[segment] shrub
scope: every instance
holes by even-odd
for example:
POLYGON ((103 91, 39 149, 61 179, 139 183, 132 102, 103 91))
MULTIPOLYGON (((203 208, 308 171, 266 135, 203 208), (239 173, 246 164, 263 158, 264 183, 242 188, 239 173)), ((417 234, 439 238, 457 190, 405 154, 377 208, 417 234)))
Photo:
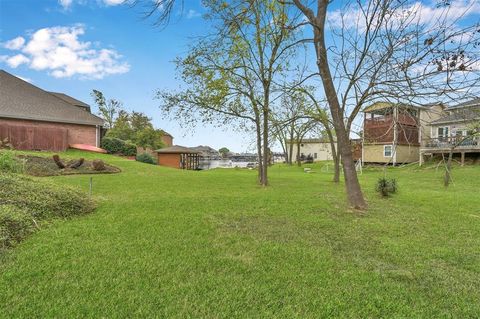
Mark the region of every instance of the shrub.
POLYGON ((136 146, 133 144, 122 140, 117 138, 108 137, 104 137, 101 143, 101 147, 111 154, 119 154, 127 156, 135 156, 136 154, 136 146))
POLYGON ((122 155, 129 156, 135 156, 136 154, 136 145, 128 142, 125 142, 122 152, 122 155))
POLYGON ((0 250, 8 248, 13 246, 22 240, 35 230, 34 223, 32 218, 26 209, 21 209, 15 206, 11 205, 0 205, 0 250))
POLYGON ((108 137, 104 137, 101 142, 101 147, 107 151, 109 153, 114 154, 118 154, 122 152, 125 143, 122 139, 108 137))
POLYGON ((144 153, 137 155, 136 160, 140 162, 151 164, 156 164, 156 162, 154 158, 151 154, 147 153, 144 153))
POLYGON ((105 164, 102 160, 98 159, 96 159, 92 161, 92 166, 95 171, 101 171, 105 170, 105 164))
POLYGON ((395 179, 379 178, 376 185, 376 191, 382 195, 383 197, 387 197, 391 194, 393 194, 397 192, 397 184, 395 179))
POLYGON ((85 214, 91 212, 95 207, 93 202, 84 193, 63 185, 56 185, 50 181, 42 180, 35 180, 23 175, 0 173, 0 247, 10 247, 35 230, 35 222, 40 223, 44 221, 56 218, 67 218, 71 216, 85 214))
POLYGON ((0 152, 0 172, 22 173, 23 171, 23 166, 21 162, 17 159, 15 154, 13 151, 7 150, 3 150, 1 151, 0 152))

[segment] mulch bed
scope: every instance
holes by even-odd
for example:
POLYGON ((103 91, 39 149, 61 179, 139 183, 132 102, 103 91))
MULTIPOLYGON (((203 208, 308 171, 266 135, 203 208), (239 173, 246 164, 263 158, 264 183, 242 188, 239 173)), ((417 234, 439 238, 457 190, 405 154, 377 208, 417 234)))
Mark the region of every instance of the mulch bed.
MULTIPOLYGON (((18 158, 24 162, 25 173, 29 175, 36 176, 55 176, 62 175, 85 174, 109 174, 122 172, 119 168, 105 163, 105 169, 100 171, 95 171, 92 165, 92 161, 86 160, 84 162, 81 166, 75 169, 71 168, 60 169, 51 157, 45 157, 26 155, 19 155, 18 158)), ((79 159, 66 160, 68 159, 62 159, 67 165, 79 159)))

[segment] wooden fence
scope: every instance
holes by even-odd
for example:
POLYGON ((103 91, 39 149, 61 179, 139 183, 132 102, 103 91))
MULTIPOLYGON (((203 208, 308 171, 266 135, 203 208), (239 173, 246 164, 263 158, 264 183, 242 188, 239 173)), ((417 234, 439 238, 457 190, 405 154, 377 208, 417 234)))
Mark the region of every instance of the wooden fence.
POLYGON ((3 140, 7 139, 10 144, 12 144, 13 148, 20 150, 39 150, 62 151, 68 149, 68 130, 65 128, 50 128, 22 125, 18 125, 4 124, 0 125, 0 139, 3 140))

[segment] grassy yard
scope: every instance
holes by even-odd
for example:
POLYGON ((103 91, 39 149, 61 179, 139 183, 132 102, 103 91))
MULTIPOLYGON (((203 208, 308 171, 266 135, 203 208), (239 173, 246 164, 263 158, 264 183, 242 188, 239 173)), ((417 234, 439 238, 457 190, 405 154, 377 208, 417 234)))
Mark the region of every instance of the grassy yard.
MULTIPOLYGON (((370 205, 368 212, 359 214, 346 208, 343 186, 330 183, 332 176, 319 166, 314 166, 315 173, 305 174, 301 168, 277 166, 271 168, 271 188, 262 189, 255 185, 255 171, 229 169, 199 172, 174 170, 125 160, 105 155, 99 156, 122 170, 122 174, 94 175, 94 196, 99 206, 93 214, 58 222, 34 234, 11 251, 0 266, 0 317, 11 318, 131 317, 222 318, 268 317, 301 318, 339 317, 346 318, 384 317, 423 318, 477 318, 480 313, 480 167, 454 168, 454 184, 447 190, 442 185, 442 173, 434 169, 398 168, 388 170, 388 176, 397 178, 400 192, 387 200, 378 197, 374 190, 376 180, 383 174, 381 170, 367 170, 360 178, 370 205)), ((54 182, 77 186, 87 191, 90 175, 48 177, 54 182)), ((66 154, 79 157, 80 153, 70 152, 66 154)))

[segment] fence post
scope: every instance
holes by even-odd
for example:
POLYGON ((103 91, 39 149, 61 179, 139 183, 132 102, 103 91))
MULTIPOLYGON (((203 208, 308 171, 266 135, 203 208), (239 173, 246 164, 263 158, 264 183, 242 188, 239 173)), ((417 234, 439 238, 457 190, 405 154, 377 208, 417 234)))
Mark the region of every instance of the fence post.
POLYGON ((92 196, 93 182, 93 177, 90 177, 89 186, 89 194, 90 198, 92 196))

